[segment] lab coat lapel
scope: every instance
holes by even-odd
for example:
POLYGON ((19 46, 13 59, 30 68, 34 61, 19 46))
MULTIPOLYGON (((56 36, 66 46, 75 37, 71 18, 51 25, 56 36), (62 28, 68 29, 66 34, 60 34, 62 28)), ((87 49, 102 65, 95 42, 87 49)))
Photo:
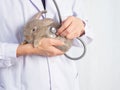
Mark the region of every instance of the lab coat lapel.
POLYGON ((46 0, 46 11, 47 9, 46 17, 49 18, 54 18, 55 12, 54 4, 52 0, 46 0))
MULTIPOLYGON (((59 22, 59 19, 57 10, 55 5, 53 1, 54 0, 46 0, 46 8, 47 10, 46 17, 55 19, 55 20, 59 22)), ((61 14, 61 10, 62 11, 60 6, 62 1, 60 0, 55 0, 57 4, 61 14)))
POLYGON ((37 7, 40 11, 44 10, 43 4, 42 4, 41 0, 31 0, 37 7))

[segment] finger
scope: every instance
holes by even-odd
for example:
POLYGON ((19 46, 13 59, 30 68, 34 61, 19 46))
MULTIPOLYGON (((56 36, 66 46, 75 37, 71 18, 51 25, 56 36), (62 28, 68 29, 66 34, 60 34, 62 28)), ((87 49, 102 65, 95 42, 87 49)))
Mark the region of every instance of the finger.
POLYGON ((60 34, 72 23, 72 19, 67 18, 62 24, 62 25, 58 30, 57 34, 60 34))
POLYGON ((66 36, 66 38, 71 39, 73 39, 80 36, 78 33, 73 33, 75 34, 70 34, 66 36))
POLYGON ((80 34, 80 36, 83 36, 85 34, 85 30, 83 29, 80 34))
POLYGON ((75 29, 73 28, 75 28, 73 24, 71 22, 71 25, 67 28, 65 28, 67 29, 63 31, 60 35, 62 36, 66 36, 70 34, 75 32, 75 29))
POLYGON ((52 56, 61 55, 65 53, 63 52, 62 51, 58 49, 53 46, 52 45, 50 49, 52 50, 46 55, 48 56, 52 56))
POLYGON ((50 39, 50 44, 54 46, 60 46, 64 45, 64 42, 61 41, 56 39, 50 39))
POLYGON ((73 39, 75 36, 72 34, 70 34, 66 36, 66 38, 71 39, 73 39))
POLYGON ((57 55, 64 54, 64 52, 53 46, 53 47, 52 51, 54 49, 53 55, 57 55))

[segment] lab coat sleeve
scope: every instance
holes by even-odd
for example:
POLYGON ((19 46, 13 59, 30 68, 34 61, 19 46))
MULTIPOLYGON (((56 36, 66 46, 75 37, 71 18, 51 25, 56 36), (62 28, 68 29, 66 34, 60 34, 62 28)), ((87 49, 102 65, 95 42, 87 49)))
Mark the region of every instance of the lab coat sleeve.
MULTIPOLYGON (((82 41, 86 44, 90 43, 92 41, 93 35, 92 30, 88 22, 88 21, 87 17, 85 13, 85 9, 84 5, 83 0, 76 0, 74 1, 73 10, 73 15, 81 19, 81 21, 82 19, 85 24, 85 34, 84 35, 80 37, 82 41)), ((81 45, 79 41, 80 40, 74 39, 73 44, 73 45, 77 46, 81 46, 81 45)))
POLYGON ((15 64, 16 62, 16 52, 18 45, 18 44, 4 43, 0 42, 0 68, 10 67, 11 66, 15 64))

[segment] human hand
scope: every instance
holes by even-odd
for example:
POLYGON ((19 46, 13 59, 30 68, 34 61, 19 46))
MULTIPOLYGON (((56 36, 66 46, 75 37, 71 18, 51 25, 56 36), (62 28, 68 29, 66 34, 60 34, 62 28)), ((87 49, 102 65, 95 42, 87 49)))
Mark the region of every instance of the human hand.
POLYGON ((57 46, 61 46, 65 44, 62 42, 62 41, 54 39, 48 38, 44 38, 40 40, 39 45, 37 48, 33 48, 35 49, 35 54, 46 56, 54 56, 64 54, 64 52, 63 52, 58 49, 54 47, 57 46), (36 54, 36 52, 37 52, 37 53, 36 54))
POLYGON ((57 34, 63 36, 64 36, 69 39, 73 39, 80 36, 85 33, 84 26, 85 26, 82 20, 78 18, 73 16, 69 16, 65 21, 63 21, 62 25, 58 30, 57 34))
POLYGON ((48 38, 44 38, 40 40, 39 45, 37 48, 35 48, 30 44, 20 45, 17 50, 17 56, 30 55, 35 55, 50 56, 55 56, 64 54, 65 53, 61 51, 58 49, 54 47, 57 46, 61 46, 65 44, 59 40, 48 38))

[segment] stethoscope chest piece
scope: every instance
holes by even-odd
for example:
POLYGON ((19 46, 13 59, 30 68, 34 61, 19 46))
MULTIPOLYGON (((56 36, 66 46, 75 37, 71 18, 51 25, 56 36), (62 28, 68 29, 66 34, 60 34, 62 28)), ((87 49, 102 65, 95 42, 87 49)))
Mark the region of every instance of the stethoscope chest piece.
MULTIPOLYGON (((51 18, 52 22, 54 22, 49 24, 51 25, 47 24, 47 26, 43 25, 45 27, 49 27, 47 29, 45 28, 46 33, 43 33, 47 35, 44 35, 50 38, 54 38, 62 41, 66 44, 63 46, 55 47, 63 51, 64 52, 66 52, 65 54, 64 55, 71 60, 79 60, 85 55, 86 51, 86 46, 84 42, 83 43, 82 39, 79 38, 81 37, 77 38, 81 43, 83 47, 83 53, 77 57, 71 57, 67 52, 68 50, 69 53, 69 50, 72 45, 72 42, 74 41, 67 39, 67 38, 56 35, 58 28, 61 26, 62 22, 62 18, 60 12, 60 11, 57 4, 55 0, 53 0, 55 6, 57 10, 59 18, 59 23, 58 23, 52 19, 51 18)), ((43 15, 41 14, 44 14, 44 11, 40 11, 36 5, 30 0, 31 4, 36 8, 41 15, 42 17, 43 15)), ((46 18, 45 18, 41 21, 47 20, 46 21, 51 19, 46 18)), ((70 52, 73 53, 75 52, 70 52)), ((43 30, 42 32, 44 32, 43 30)))

